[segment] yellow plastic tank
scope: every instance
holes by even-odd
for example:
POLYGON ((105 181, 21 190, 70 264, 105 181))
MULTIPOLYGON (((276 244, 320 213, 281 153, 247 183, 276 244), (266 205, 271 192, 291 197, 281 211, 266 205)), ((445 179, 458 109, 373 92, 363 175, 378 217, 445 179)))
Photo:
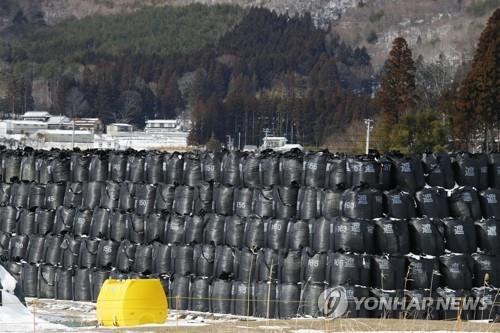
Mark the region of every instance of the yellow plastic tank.
POLYGON ((99 292, 96 307, 96 312, 99 325, 104 326, 133 326, 145 324, 161 324, 166 321, 168 310, 168 305, 164 290, 159 279, 141 279, 119 280, 107 279, 99 292))

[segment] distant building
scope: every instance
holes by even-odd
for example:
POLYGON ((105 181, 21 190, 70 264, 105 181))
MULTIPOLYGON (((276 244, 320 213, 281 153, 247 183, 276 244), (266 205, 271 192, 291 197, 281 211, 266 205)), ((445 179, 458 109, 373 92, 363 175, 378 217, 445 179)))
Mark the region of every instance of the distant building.
POLYGON ((130 135, 133 131, 133 126, 129 124, 119 123, 115 123, 108 125, 106 128, 106 133, 110 136, 117 136, 130 135))
POLYGON ((48 127, 46 122, 29 120, 6 120, 1 123, 0 128, 0 134, 7 135, 22 134, 29 135, 41 130, 47 129, 48 127))
POLYGON ((98 118, 76 118, 75 121, 75 128, 81 130, 87 130, 93 133, 102 133, 103 129, 103 125, 102 121, 98 118))
POLYGON ((51 116, 52 115, 48 112, 44 111, 29 111, 22 115, 21 118, 22 120, 31 121, 37 121, 46 122, 51 116))
POLYGON ((263 138, 263 144, 260 148, 261 150, 268 149, 274 149, 282 147, 287 143, 287 139, 284 137, 280 137, 268 136, 263 138))
POLYGON ((155 133, 156 134, 160 134, 168 132, 173 132, 182 131, 182 129, 179 121, 177 120, 147 120, 146 122, 145 131, 146 133, 151 134, 155 133))
POLYGON ((99 118, 81 118, 71 119, 65 116, 54 116, 46 112, 28 112, 21 116, 22 120, 9 120, 0 121, 0 138, 9 139, 41 149, 61 148, 68 149, 75 147, 83 149, 124 149, 131 148, 139 150, 144 149, 179 149, 188 148, 187 140, 189 132, 184 130, 179 121, 175 120, 148 120, 145 131, 134 131, 133 125, 120 123, 110 124, 106 129, 107 134, 103 134, 103 124, 99 118))
POLYGON ((89 131, 93 133, 101 133, 103 129, 103 125, 101 120, 97 118, 76 118, 73 120, 65 116, 52 116, 47 120, 48 128, 50 129, 73 130, 73 126, 77 130, 84 130, 89 131))
POLYGON ((255 145, 245 145, 242 150, 245 152, 254 152, 258 150, 258 147, 255 145))
POLYGON ((115 149, 122 149, 133 148, 138 150, 145 149, 163 149, 176 148, 180 149, 188 147, 187 140, 189 132, 183 130, 181 124, 176 120, 150 120, 146 122, 146 126, 144 131, 134 131, 132 125, 121 123, 115 123, 107 126, 106 131, 106 135, 107 139, 103 140, 101 144, 103 146, 109 144, 115 149))
POLYGON ((59 148, 62 149, 71 149, 74 147, 78 147, 81 149, 91 149, 95 147, 95 140, 94 135, 92 132, 84 130, 55 129, 40 130, 30 137, 31 143, 34 147, 45 149, 59 148))
POLYGON ((272 149, 278 151, 287 151, 296 148, 302 150, 303 150, 303 146, 302 146, 298 144, 287 144, 287 138, 283 137, 277 137, 269 136, 263 138, 263 144, 259 149, 259 150, 272 149))
POLYGON ((50 130, 45 130, 37 132, 36 135, 41 138, 46 142, 51 142, 72 143, 73 141, 76 143, 93 143, 94 139, 94 136, 92 132, 84 130, 69 130, 54 129, 50 130))
POLYGON ((69 118, 65 116, 51 116, 47 121, 48 129, 65 129, 65 127, 71 121, 70 118, 69 118))

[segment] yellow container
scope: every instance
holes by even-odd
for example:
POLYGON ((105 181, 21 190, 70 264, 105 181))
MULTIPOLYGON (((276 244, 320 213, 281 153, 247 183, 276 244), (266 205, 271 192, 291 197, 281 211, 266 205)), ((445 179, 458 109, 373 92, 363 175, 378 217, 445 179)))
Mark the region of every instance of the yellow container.
POLYGON ((166 321, 168 310, 168 305, 164 290, 159 279, 141 279, 119 280, 107 279, 99 292, 96 307, 96 312, 99 325, 104 326, 131 326, 156 323, 157 324, 162 324, 166 321))

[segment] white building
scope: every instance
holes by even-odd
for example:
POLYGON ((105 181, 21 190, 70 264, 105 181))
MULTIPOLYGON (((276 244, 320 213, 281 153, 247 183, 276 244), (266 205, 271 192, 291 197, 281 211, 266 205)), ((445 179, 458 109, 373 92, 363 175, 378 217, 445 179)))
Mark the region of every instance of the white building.
POLYGON ((173 132, 168 135, 156 135, 143 132, 135 131, 128 134, 123 133, 119 135, 110 135, 102 136, 98 141, 96 148, 107 147, 118 150, 124 150, 131 148, 138 150, 149 150, 153 149, 162 150, 177 149, 181 150, 187 148, 188 144, 187 141, 189 133, 187 132, 173 132))
POLYGON ((182 131, 180 123, 178 120, 148 120, 146 121, 145 132, 148 133, 155 133, 159 134, 180 131, 182 131))
POLYGON ((22 145, 32 146, 38 149, 49 149, 54 148, 71 149, 75 147, 82 149, 111 149, 124 150, 130 148, 141 150, 155 149, 162 150, 181 150, 188 147, 188 138, 189 132, 184 130, 177 120, 148 120, 145 131, 134 131, 132 125, 118 123, 107 126, 107 134, 101 134, 100 127, 102 123, 99 119, 76 119, 73 131, 73 121, 64 116, 55 116, 42 112, 28 112, 23 116, 23 120, 10 120, 0 121, 0 137, 18 142, 22 145), (26 120, 35 118, 44 120, 26 120))
POLYGON ((50 142, 73 143, 71 142, 80 143, 93 143, 94 139, 94 136, 92 132, 84 130, 74 130, 76 131, 70 130, 53 129, 49 130, 40 131, 35 134, 38 137, 43 137, 46 142, 50 142))
POLYGON ((46 122, 51 116, 52 115, 48 112, 44 111, 31 111, 27 112, 23 115, 21 117, 22 120, 33 121, 39 121, 46 122))
POLYGON ((47 129, 47 123, 39 121, 25 120, 6 120, 1 122, 0 129, 0 135, 11 135, 20 134, 29 135, 41 130, 47 129))
POLYGON ((126 136, 133 132, 133 126, 129 124, 121 123, 115 123, 108 125, 106 128, 106 133, 110 136, 126 136))
POLYGON ((264 149, 274 149, 282 147, 287 143, 287 139, 284 137, 278 137, 268 136, 263 138, 263 144, 261 147, 262 151, 264 149))
POLYGON ((65 116, 52 116, 47 120, 48 128, 51 129, 63 129, 65 126, 65 124, 70 123, 71 119, 65 116))
POLYGON ((283 137, 278 137, 268 136, 263 138, 263 145, 259 148, 260 150, 271 149, 278 151, 288 151, 295 148, 302 150, 304 150, 302 146, 298 144, 287 144, 287 138, 283 137))

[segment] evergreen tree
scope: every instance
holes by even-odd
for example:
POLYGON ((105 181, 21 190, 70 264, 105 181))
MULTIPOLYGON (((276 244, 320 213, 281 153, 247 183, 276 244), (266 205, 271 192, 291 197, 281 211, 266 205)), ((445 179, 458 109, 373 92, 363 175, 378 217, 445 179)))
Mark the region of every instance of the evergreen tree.
POLYGON ((380 80, 380 87, 376 95, 376 100, 380 111, 386 115, 387 120, 393 123, 398 122, 399 118, 413 109, 415 105, 415 65, 412 57, 412 53, 405 39, 400 36, 393 41, 393 47, 389 53, 389 57, 385 62, 380 80))
POLYGON ((497 130, 500 123, 500 9, 497 9, 490 18, 486 27, 482 33, 472 63, 472 67, 462 82, 458 89, 455 113, 452 117, 452 125, 463 129, 467 139, 471 139, 477 129, 482 130, 483 136, 484 148, 486 151, 489 147, 488 143, 494 141, 493 135, 492 131, 497 130))
POLYGON ((32 78, 19 74, 13 74, 9 81, 8 79, 6 104, 8 105, 8 113, 21 114, 33 109, 34 103, 32 95, 32 78))
POLYGON ((176 118, 177 114, 177 109, 182 107, 182 96, 178 88, 178 82, 177 75, 174 73, 170 78, 167 83, 160 97, 161 109, 161 117, 164 119, 172 119, 176 118))
POLYGON ((198 68, 195 72, 194 75, 191 87, 190 87, 188 99, 190 105, 196 105, 200 101, 206 101, 210 93, 210 89, 208 83, 206 72, 202 68, 198 68))
POLYGON ((402 118, 414 111, 416 103, 415 64, 412 58, 412 53, 405 39, 399 37, 394 40, 392 48, 382 70, 380 81, 380 86, 375 97, 375 103, 379 111, 374 132, 375 140, 378 150, 385 151, 395 149, 393 138, 395 134, 396 127, 402 118))

